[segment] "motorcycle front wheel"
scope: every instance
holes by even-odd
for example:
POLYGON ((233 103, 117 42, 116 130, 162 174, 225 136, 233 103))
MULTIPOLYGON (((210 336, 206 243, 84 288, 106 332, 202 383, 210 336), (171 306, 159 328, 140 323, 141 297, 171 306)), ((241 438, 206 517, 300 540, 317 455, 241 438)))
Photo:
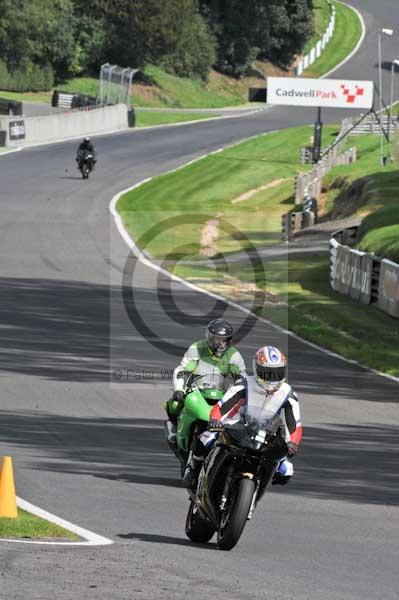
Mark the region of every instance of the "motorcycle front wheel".
POLYGON ((199 510, 191 500, 186 520, 185 532, 187 536, 191 541, 199 543, 206 543, 211 539, 215 532, 215 528, 209 520, 202 516, 199 510))
POLYGON ((232 495, 229 503, 229 507, 223 516, 218 530, 217 543, 220 549, 225 550, 230 550, 236 545, 240 538, 245 525, 252 501, 255 490, 255 482, 249 478, 244 478, 237 481, 231 492, 232 495))

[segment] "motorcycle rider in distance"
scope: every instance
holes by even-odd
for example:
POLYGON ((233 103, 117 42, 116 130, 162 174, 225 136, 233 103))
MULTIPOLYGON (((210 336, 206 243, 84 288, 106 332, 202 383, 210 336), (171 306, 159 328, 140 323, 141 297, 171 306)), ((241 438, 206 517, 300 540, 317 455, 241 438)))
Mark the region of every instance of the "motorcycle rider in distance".
POLYGON ((245 381, 239 381, 226 392, 222 400, 217 403, 211 410, 209 428, 194 443, 192 449, 193 453, 189 473, 185 480, 187 486, 195 491, 198 476, 203 461, 220 433, 214 431, 221 428, 224 422, 231 424, 238 421, 245 412, 247 407, 262 407, 266 398, 267 402, 264 408, 269 409, 280 416, 285 424, 285 438, 288 448, 287 458, 281 461, 272 481, 273 485, 278 484, 282 485, 287 484, 294 472, 292 462, 287 459, 296 456, 302 436, 302 430, 299 403, 296 394, 286 380, 287 359, 281 351, 271 346, 264 346, 257 351, 253 360, 253 375, 247 377, 245 381))
POLYGON ((168 432, 168 442, 176 444, 176 432, 178 416, 183 408, 185 395, 185 385, 190 374, 204 376, 209 375, 211 380, 213 376, 222 375, 225 379, 230 375, 235 380, 246 377, 244 360, 241 355, 232 344, 233 328, 225 319, 214 319, 208 325, 206 331, 206 338, 193 343, 185 353, 179 365, 175 368, 173 377, 174 391, 172 398, 165 403, 165 408, 169 418, 166 424, 168 432))
POLYGON ((77 155, 76 160, 78 164, 78 168, 81 169, 81 160, 88 154, 93 154, 93 170, 96 162, 96 151, 94 146, 89 137, 86 136, 80 144, 77 151, 77 155))

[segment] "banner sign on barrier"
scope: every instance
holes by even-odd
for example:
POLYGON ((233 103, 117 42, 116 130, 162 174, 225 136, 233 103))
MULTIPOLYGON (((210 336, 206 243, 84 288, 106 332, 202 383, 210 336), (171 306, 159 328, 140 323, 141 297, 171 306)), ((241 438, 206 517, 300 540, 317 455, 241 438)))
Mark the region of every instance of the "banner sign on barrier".
POLYGON ((380 267, 379 285, 378 292, 378 306, 383 310, 392 316, 399 317, 399 265, 386 259, 382 259, 380 267))
POLYGON ((267 103, 279 105, 310 106, 324 108, 322 107, 365 109, 371 109, 373 105, 374 89, 374 83, 371 81, 362 81, 334 79, 317 79, 281 77, 268 77, 267 88, 267 103))
POLYGON ((16 121, 9 121, 9 131, 10 139, 13 140, 24 139, 25 137, 25 125, 24 120, 18 120, 16 121))
POLYGON ((365 253, 362 258, 361 267, 361 286, 360 295, 359 299, 361 303, 366 304, 370 304, 372 295, 372 285, 373 263, 373 257, 365 253))
POLYGON ((350 286, 351 280, 351 263, 352 259, 351 255, 351 251, 348 247, 342 246, 337 247, 336 265, 335 274, 336 279, 335 288, 338 291, 343 294, 348 294, 350 286))
POLYGON ((351 269, 350 284, 349 293, 350 297, 355 300, 359 300, 361 295, 362 281, 362 260, 365 253, 355 250, 351 250, 351 269))

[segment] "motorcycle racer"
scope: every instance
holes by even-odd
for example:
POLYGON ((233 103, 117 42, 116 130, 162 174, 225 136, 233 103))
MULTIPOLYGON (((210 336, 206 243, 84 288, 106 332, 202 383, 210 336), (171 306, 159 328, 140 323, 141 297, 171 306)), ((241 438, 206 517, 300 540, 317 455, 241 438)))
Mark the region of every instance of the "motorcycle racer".
POLYGON ((257 351, 253 360, 253 375, 249 376, 244 380, 239 381, 226 392, 222 400, 217 403, 211 410, 209 428, 194 441, 191 460, 185 482, 188 487, 195 489, 198 475, 203 461, 218 436, 217 430, 225 423, 231 424, 240 420, 241 416, 250 407, 263 406, 266 398, 266 408, 280 415, 285 425, 285 437, 288 448, 287 458, 281 461, 271 484, 285 485, 291 478, 294 471, 292 462, 287 459, 296 456, 302 437, 302 429, 299 404, 297 396, 286 380, 287 359, 281 351, 271 346, 264 346, 257 351))
POLYGON ((77 152, 76 161, 78 164, 78 168, 81 168, 81 162, 87 154, 93 154, 93 167, 96 162, 96 151, 94 146, 90 138, 91 137, 86 136, 79 145, 77 152))
POLYGON ((206 338, 193 343, 185 353, 179 365, 175 368, 173 377, 174 391, 172 398, 166 402, 165 408, 169 418, 167 422, 168 437, 169 443, 175 443, 177 419, 184 403, 185 393, 184 388, 190 374, 205 376, 209 375, 210 381, 216 375, 220 375, 226 378, 230 375, 233 379, 237 380, 246 376, 244 359, 232 344, 233 328, 225 319, 214 319, 208 325, 206 331, 206 338))

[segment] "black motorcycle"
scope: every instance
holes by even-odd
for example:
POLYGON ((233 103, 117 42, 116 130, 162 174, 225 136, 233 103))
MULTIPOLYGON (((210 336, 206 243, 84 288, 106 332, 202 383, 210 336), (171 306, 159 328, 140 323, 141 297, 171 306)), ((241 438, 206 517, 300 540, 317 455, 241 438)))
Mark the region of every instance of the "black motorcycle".
POLYGON ((230 550, 237 544, 247 520, 251 519, 254 510, 271 480, 281 460, 287 456, 288 449, 284 437, 285 427, 280 417, 262 407, 251 413, 242 414, 239 422, 224 426, 222 432, 206 459, 200 473, 196 493, 189 491, 190 505, 186 521, 186 534, 191 541, 205 543, 217 532, 217 543, 220 549, 230 550))
POLYGON ((81 154, 78 158, 79 162, 78 163, 78 167, 82 175, 82 179, 88 179, 90 174, 93 169, 94 165, 94 155, 87 151, 81 153, 81 154))

